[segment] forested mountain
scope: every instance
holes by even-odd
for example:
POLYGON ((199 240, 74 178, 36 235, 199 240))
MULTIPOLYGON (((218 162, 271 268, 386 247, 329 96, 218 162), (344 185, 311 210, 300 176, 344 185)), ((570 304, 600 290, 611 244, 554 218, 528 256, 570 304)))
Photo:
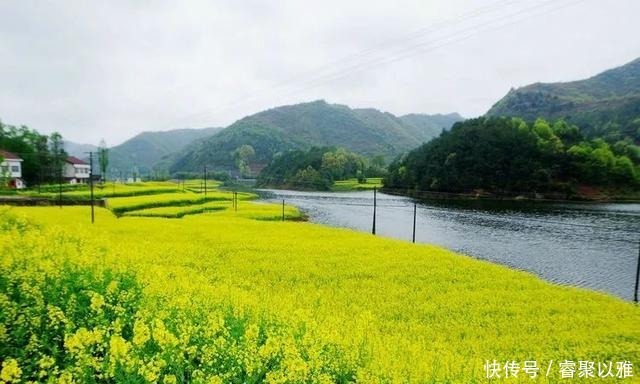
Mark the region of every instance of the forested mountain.
MULTIPOLYGON (((236 168, 237 156, 237 149, 245 145, 251 146, 254 152, 248 161, 253 164, 266 165, 275 154, 293 150, 307 150, 313 147, 341 147, 367 157, 379 155, 385 156, 389 160, 401 153, 415 147, 435 136, 425 122, 430 116, 423 115, 411 123, 391 114, 372 109, 352 109, 343 105, 330 104, 324 101, 311 102, 274 108, 241 119, 215 135, 191 145, 180 155, 171 167, 172 171, 186 171, 199 169, 204 165, 222 169, 236 168)), ((450 128, 449 120, 441 121, 440 116, 431 126, 439 126, 438 131, 450 128)))
POLYGON ((438 136, 442 131, 450 128, 457 122, 464 120, 462 116, 457 113, 452 113, 448 114, 436 114, 432 115, 420 114, 408 114, 399 117, 404 123, 410 127, 413 127, 413 134, 417 137, 422 137, 422 142, 426 142, 438 136))
POLYGON ((389 166, 389 173, 384 182, 385 188, 406 191, 429 191, 463 193, 479 190, 500 195, 542 193, 550 192, 559 194, 563 197, 571 197, 582 186, 635 190, 640 186, 640 148, 627 140, 611 145, 601 139, 585 139, 576 127, 561 120, 551 124, 541 118, 530 124, 519 118, 482 117, 455 124, 450 131, 412 151, 389 166))
POLYGON ((172 156, 196 140, 213 135, 221 129, 219 128, 204 128, 200 129, 179 129, 167 131, 151 132, 144 132, 139 134, 119 145, 109 148, 109 168, 111 173, 116 176, 120 174, 130 174, 135 167, 139 173, 144 175, 149 173, 155 168, 167 169, 172 161, 172 156))
POLYGON ((487 112, 487 116, 516 116, 532 122, 539 117, 551 120, 563 119, 580 127, 582 133, 589 137, 601 137, 610 142, 614 142, 629 137, 637 143, 640 143, 640 58, 625 65, 604 72, 585 80, 560 83, 537 83, 509 91, 507 95, 499 101, 487 112))

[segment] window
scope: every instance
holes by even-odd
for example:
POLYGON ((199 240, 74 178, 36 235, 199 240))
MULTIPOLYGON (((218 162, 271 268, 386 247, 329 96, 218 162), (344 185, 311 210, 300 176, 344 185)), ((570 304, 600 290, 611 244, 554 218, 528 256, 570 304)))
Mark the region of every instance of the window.
POLYGON ((14 166, 16 165, 12 166, 11 167, 11 172, 15 173, 19 173, 20 171, 20 166, 14 166))
POLYGON ((7 166, 0 166, 0 174, 5 174, 9 172, 9 167, 7 166))

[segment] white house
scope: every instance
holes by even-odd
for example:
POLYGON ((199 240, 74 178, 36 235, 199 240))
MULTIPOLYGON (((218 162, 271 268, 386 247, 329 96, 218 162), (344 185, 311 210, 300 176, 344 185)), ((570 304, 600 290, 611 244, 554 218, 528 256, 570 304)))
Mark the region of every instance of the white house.
POLYGON ((25 183, 22 179, 22 164, 23 160, 18 156, 8 151, 0 149, 0 159, 2 159, 2 162, 0 162, 0 178, 4 179, 8 179, 7 185, 11 188, 21 189, 25 187, 25 183))
POLYGON ((90 165, 84 161, 77 158, 73 156, 69 156, 66 160, 64 165, 63 176, 66 181, 71 184, 76 184, 80 183, 83 184, 88 182, 90 175, 90 165))

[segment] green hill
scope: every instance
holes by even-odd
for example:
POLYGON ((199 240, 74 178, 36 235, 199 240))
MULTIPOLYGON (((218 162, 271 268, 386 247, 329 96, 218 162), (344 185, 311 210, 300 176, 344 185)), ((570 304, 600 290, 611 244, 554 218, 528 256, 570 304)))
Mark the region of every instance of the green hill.
POLYGON ((437 137, 443 130, 448 130, 457 122, 464 120, 464 119, 459 113, 451 113, 449 114, 436 114, 432 115, 420 114, 408 114, 399 117, 408 127, 413 127, 413 134, 417 137, 421 137, 423 143, 437 137))
POLYGON ((385 188, 410 193, 426 191, 435 192, 485 194, 496 196, 513 196, 520 195, 538 198, 541 194, 545 197, 562 199, 611 197, 620 198, 637 198, 640 182, 640 147, 621 141, 611 145, 601 139, 584 139, 577 128, 561 120, 551 124, 541 118, 530 124, 519 118, 495 117, 482 117, 455 124, 451 130, 444 132, 438 137, 410 152, 390 165, 388 174, 384 181, 385 188))
MULTIPOLYGON (((203 164, 220 169, 231 169, 235 167, 234 151, 242 145, 251 145, 256 154, 249 160, 251 164, 266 165, 276 154, 291 150, 307 150, 313 147, 341 147, 365 156, 383 155, 388 160, 436 136, 417 121, 428 120, 430 116, 424 115, 413 124, 391 114, 372 109, 352 109, 344 105, 330 104, 321 100, 312 102, 273 108, 241 119, 220 132, 204 140, 192 144, 181 153, 171 167, 171 171, 186 171, 199 169, 203 164)), ((439 128, 450 128, 452 122, 439 128)), ((455 118, 461 119, 456 113, 455 118)))
POLYGON ((511 90, 487 112, 487 116, 516 116, 532 121, 539 117, 552 120, 563 119, 580 127, 583 134, 589 137, 602 137, 611 142, 628 137, 640 143, 640 58, 625 65, 601 73, 588 79, 578 81, 559 83, 537 83, 511 90))
POLYGON ((111 173, 116 176, 121 172, 124 174, 130 174, 135 166, 142 175, 150 173, 155 169, 167 169, 171 163, 174 155, 194 141, 215 134, 221 128, 204 128, 202 129, 180 129, 158 132, 144 132, 139 134, 119 145, 110 148, 109 155, 110 160, 109 167, 111 173))

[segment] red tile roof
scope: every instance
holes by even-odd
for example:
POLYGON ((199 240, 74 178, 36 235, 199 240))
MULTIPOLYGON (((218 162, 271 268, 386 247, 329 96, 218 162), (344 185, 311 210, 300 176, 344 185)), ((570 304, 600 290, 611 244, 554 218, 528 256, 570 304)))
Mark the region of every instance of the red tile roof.
POLYGON ((20 157, 11 152, 4 150, 0 149, 0 158, 6 159, 17 160, 22 160, 20 157))
POLYGON ((66 162, 76 165, 89 165, 88 163, 76 157, 72 156, 68 156, 66 160, 66 162))

